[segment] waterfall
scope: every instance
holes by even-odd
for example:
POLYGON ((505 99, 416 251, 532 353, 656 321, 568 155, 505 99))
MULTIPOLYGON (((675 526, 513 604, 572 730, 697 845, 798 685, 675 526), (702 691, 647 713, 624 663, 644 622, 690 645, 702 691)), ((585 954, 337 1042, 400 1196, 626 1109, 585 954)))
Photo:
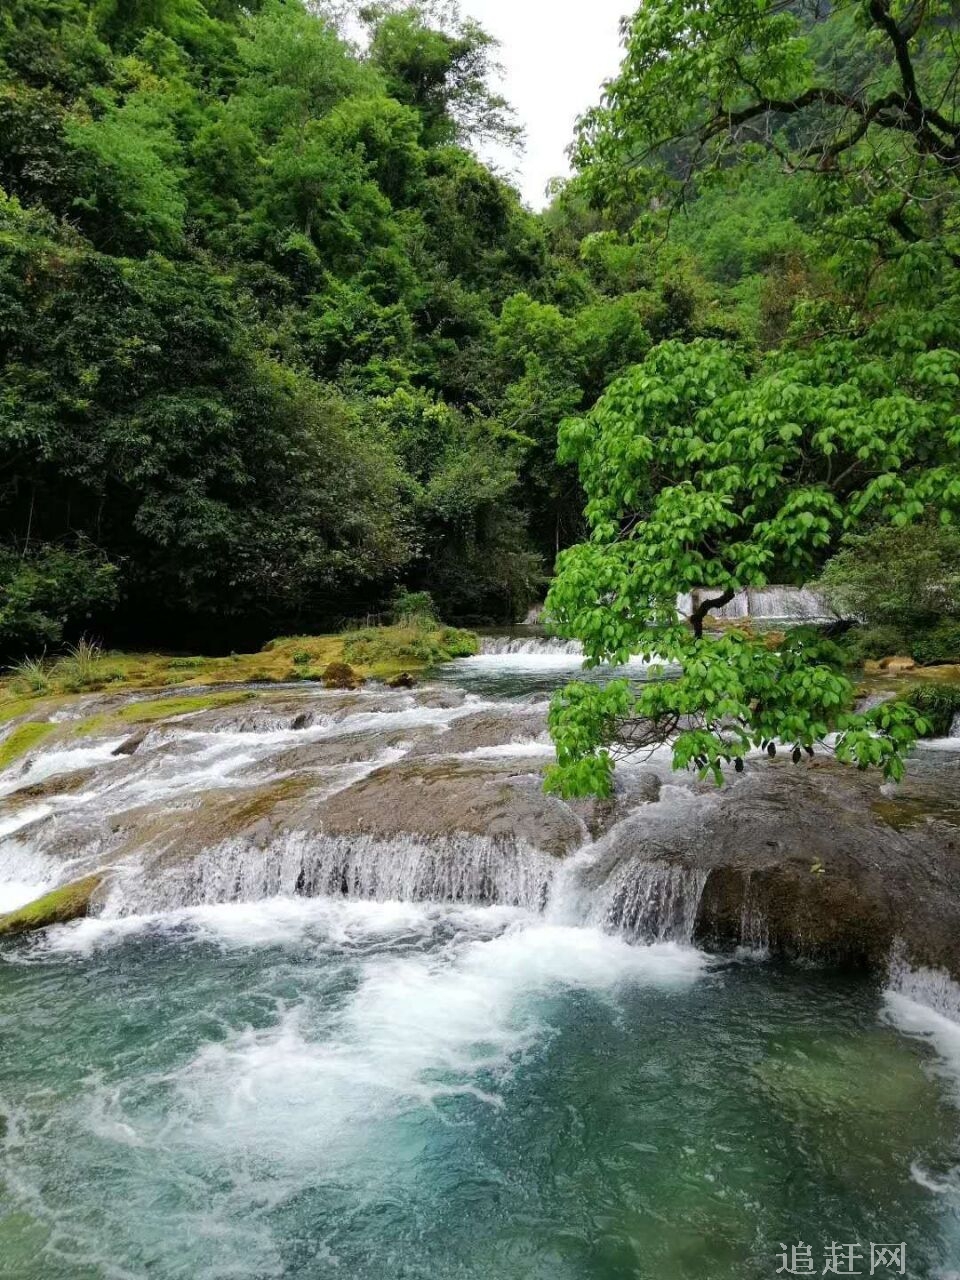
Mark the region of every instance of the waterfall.
POLYGON ((381 841, 367 835, 319 836, 293 832, 282 836, 265 849, 241 840, 232 840, 204 851, 196 860, 144 877, 141 867, 116 878, 105 903, 104 914, 118 916, 152 913, 192 906, 258 901, 275 897, 345 897, 370 900, 439 901, 513 906, 542 911, 557 864, 553 857, 518 843, 465 835, 431 840, 409 837, 381 841))
POLYGON ((751 873, 747 872, 745 877, 744 892, 741 910, 739 947, 746 951, 762 955, 769 952, 770 943, 768 922, 761 902, 754 886, 751 873))
MULTIPOLYGON (((825 599, 812 590, 787 586, 770 586, 762 588, 745 590, 738 593, 734 600, 722 608, 711 611, 713 617, 728 620, 752 619, 760 621, 782 622, 825 621, 833 616, 825 599)), ((680 616, 688 617, 702 600, 716 595, 718 591, 702 589, 696 592, 678 597, 677 605, 680 616)))
POLYGON ((281 897, 342 897, 371 901, 448 902, 518 907, 536 913, 556 914, 552 900, 554 887, 581 922, 645 942, 692 942, 707 872, 631 859, 617 864, 599 883, 587 884, 581 875, 591 864, 582 858, 565 863, 520 843, 464 835, 431 840, 409 837, 384 840, 367 835, 319 836, 295 832, 283 835, 264 849, 244 840, 231 840, 210 848, 191 861, 145 874, 143 865, 116 874, 101 907, 107 918, 151 914, 189 907, 261 901, 281 897))
POLYGON ((692 942, 701 900, 707 880, 707 872, 658 863, 648 863, 630 860, 616 866, 597 892, 587 911, 587 923, 616 930, 645 942, 677 941, 687 943, 692 942))
POLYGON ((903 944, 897 944, 892 951, 886 990, 888 994, 899 996, 932 1011, 953 1022, 960 1023, 960 987, 946 971, 910 966, 903 944))
POLYGON ((949 737, 951 738, 960 739, 960 711, 954 717, 950 728, 949 737))
POLYGON ((583 657, 583 648, 579 642, 547 637, 528 637, 488 636, 481 639, 481 654, 489 656, 518 655, 541 655, 583 657))

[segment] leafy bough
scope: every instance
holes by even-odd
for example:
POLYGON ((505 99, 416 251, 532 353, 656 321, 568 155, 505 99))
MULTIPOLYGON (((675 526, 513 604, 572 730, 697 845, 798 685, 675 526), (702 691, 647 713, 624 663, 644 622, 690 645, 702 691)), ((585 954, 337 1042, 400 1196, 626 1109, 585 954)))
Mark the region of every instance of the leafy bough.
POLYGON ((678 676, 635 687, 623 680, 569 686, 554 700, 550 723, 559 758, 547 785, 567 795, 610 794, 615 759, 671 740, 674 765, 721 781, 727 768, 741 769, 749 751, 785 749, 798 762, 828 742, 839 761, 901 779, 906 755, 926 725, 914 708, 895 702, 856 714, 853 689, 836 646, 812 628, 798 628, 773 646, 761 636, 707 629, 709 615, 743 589, 810 581, 845 532, 879 523, 902 527, 935 509, 948 522, 960 507, 960 417, 956 350, 933 349, 938 339, 956 340, 951 317, 939 317, 945 332, 923 332, 918 324, 881 355, 876 333, 861 340, 831 339, 752 367, 739 351, 720 342, 665 343, 611 387, 588 418, 564 424, 560 456, 578 463, 586 495, 590 540, 561 554, 547 606, 562 635, 583 641, 588 666, 619 665, 635 654, 676 669, 678 676), (687 624, 677 620, 676 597, 697 591, 699 602, 687 624))

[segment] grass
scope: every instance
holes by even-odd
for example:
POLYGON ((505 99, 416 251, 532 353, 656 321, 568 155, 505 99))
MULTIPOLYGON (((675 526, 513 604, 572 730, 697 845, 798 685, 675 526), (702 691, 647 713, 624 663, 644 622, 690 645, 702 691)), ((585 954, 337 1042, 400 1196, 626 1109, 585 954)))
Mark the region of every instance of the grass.
POLYGON ((49 684, 47 665, 44 657, 28 658, 23 659, 13 670, 15 679, 34 693, 43 693, 47 691, 49 684))
MULTIPOLYGON (((388 679, 404 672, 416 673, 438 663, 477 652, 479 642, 471 633, 443 627, 428 619, 409 620, 412 625, 365 629, 340 636, 291 636, 271 641, 260 653, 210 657, 103 651, 98 644, 85 640, 57 659, 22 662, 0 681, 0 724, 39 711, 42 698, 45 713, 60 705, 64 697, 83 692, 206 688, 223 684, 280 683, 306 680, 321 682, 326 669, 333 663, 348 663, 361 681, 370 678, 388 679)), ((131 724, 224 704, 206 701, 176 711, 177 700, 159 700, 155 703, 138 703, 122 710, 131 724)), ((97 715, 80 727, 100 727, 104 718, 97 715)), ((123 717, 106 712, 111 720, 123 717)))
POLYGON ((93 895, 103 880, 101 876, 94 875, 59 888, 12 913, 0 916, 0 937, 11 936, 43 928, 55 924, 68 922, 86 915, 93 895))
POLYGON ((57 727, 53 722, 28 721, 14 727, 11 731, 0 743, 0 770, 7 768, 13 762, 25 754, 46 737, 57 727))

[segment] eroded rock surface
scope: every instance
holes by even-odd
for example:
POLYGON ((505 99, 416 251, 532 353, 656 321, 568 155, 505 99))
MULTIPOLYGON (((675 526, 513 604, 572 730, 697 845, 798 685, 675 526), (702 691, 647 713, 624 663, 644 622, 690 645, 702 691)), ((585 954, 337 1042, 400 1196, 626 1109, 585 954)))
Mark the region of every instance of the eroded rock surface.
POLYGON ((47 885, 103 875, 94 905, 177 903, 272 892, 435 893, 465 900, 540 903, 561 859, 589 847, 576 865, 583 892, 609 912, 608 924, 642 936, 664 936, 681 919, 707 947, 763 946, 778 954, 882 968, 895 941, 902 938, 914 963, 944 967, 960 979, 960 753, 925 749, 899 789, 820 759, 812 763, 758 762, 722 789, 671 773, 667 756, 618 770, 616 792, 610 801, 567 803, 542 791, 542 773, 550 761, 545 701, 488 702, 454 688, 426 685, 415 689, 336 691, 289 687, 184 714, 173 690, 170 713, 142 726, 122 719, 128 701, 111 695, 80 699, 58 718, 55 732, 0 778, 0 853, 47 885))

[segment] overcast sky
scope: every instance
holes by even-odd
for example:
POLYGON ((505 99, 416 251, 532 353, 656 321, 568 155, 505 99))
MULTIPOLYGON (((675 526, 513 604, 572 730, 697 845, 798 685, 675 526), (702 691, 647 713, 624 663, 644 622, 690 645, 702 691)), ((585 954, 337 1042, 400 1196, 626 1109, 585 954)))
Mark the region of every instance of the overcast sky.
POLYGON ((620 62, 619 18, 637 6, 629 0, 461 0, 462 12, 474 17, 501 42, 500 59, 507 71, 503 91, 527 130, 527 152, 519 162, 510 160, 526 200, 537 209, 545 205, 544 188, 551 178, 569 172, 565 151, 572 138, 576 117, 598 101, 601 83, 615 74, 620 62))

